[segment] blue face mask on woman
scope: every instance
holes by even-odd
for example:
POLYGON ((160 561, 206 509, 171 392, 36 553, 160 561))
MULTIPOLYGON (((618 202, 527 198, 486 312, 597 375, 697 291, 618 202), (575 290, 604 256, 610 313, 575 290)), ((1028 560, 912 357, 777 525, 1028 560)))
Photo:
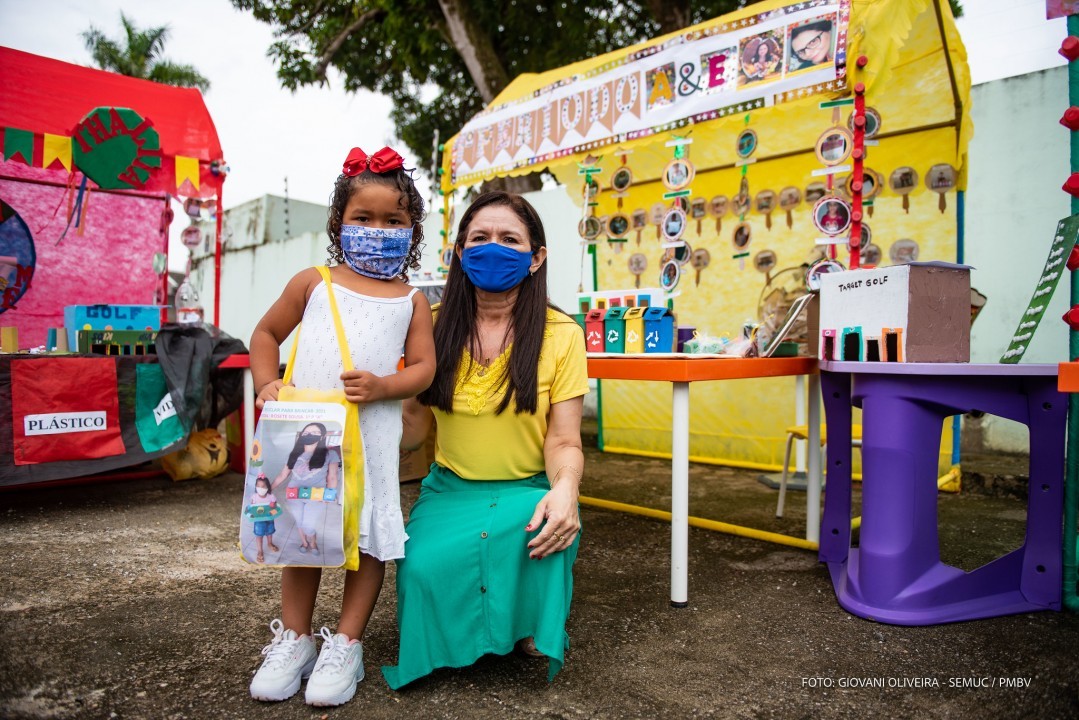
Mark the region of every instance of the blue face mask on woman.
POLYGON ((391 279, 400 275, 404 268, 411 245, 413 232, 412 228, 374 228, 363 226, 342 224, 340 234, 340 241, 345 262, 354 271, 364 276, 379 279, 391 279))
POLYGON ((512 288, 520 283, 529 275, 532 258, 531 252, 521 252, 494 242, 488 242, 483 244, 464 248, 461 257, 462 267, 472 283, 482 290, 494 293, 503 292, 512 288))

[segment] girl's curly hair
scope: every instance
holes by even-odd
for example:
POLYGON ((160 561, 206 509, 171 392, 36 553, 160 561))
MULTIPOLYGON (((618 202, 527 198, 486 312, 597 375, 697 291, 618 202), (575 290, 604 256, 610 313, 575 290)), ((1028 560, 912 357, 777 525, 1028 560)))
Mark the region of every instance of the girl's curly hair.
POLYGON ((338 264, 344 263, 344 258, 340 240, 340 234, 345 208, 352 194, 359 186, 369 183, 375 183, 396 189, 400 194, 400 207, 406 211, 413 224, 412 241, 400 279, 407 281, 409 269, 419 270, 423 244, 423 228, 422 223, 425 216, 425 206, 412 178, 402 167, 382 174, 376 173, 368 169, 353 177, 342 174, 337 178, 330 201, 327 228, 330 244, 327 248, 330 260, 338 264))

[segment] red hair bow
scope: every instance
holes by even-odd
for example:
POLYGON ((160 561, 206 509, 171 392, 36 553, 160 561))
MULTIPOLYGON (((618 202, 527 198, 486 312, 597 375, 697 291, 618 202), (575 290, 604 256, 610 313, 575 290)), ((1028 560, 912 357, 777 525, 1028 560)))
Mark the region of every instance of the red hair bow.
POLYGON ((355 146, 349 153, 343 165, 342 173, 347 176, 353 177, 368 169, 377 174, 382 174, 403 167, 404 160, 397 152, 388 147, 384 147, 369 157, 362 149, 355 146))

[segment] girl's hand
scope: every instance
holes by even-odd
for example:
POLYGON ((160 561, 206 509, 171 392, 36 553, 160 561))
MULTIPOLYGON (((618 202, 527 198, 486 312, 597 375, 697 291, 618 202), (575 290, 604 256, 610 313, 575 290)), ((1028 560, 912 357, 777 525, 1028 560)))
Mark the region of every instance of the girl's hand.
POLYGON ((282 380, 278 379, 266 384, 258 393, 255 404, 257 409, 262 409, 266 401, 271 400, 276 401, 278 398, 279 390, 286 385, 282 380))
POLYGON ((383 378, 363 370, 353 370, 342 373, 341 378, 343 380, 346 398, 353 403, 368 403, 377 401, 385 398, 383 378))
POLYGON ((538 534, 528 542, 529 554, 531 559, 539 559, 570 547, 580 529, 578 510, 578 492, 575 480, 567 477, 556 483, 537 505, 534 514, 525 529, 529 533, 546 521, 538 534))

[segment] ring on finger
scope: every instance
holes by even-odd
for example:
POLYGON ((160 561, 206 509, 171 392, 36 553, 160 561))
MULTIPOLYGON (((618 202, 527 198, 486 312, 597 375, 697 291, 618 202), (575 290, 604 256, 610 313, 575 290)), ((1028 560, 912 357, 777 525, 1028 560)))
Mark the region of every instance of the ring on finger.
POLYGON ((554 532, 554 536, 559 542, 563 541, 564 537, 563 535, 554 532))

